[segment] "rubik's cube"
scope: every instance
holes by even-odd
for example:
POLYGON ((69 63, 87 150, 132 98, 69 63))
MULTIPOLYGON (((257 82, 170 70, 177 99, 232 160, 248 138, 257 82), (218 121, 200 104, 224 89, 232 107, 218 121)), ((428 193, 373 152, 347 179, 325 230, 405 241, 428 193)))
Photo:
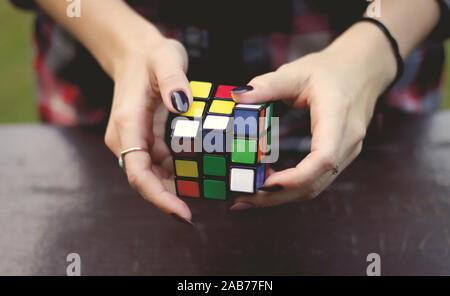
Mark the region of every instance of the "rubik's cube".
POLYGON ((209 82, 192 81, 190 85, 192 89, 194 100, 189 110, 180 117, 171 116, 170 121, 170 146, 174 161, 175 175, 175 184, 178 196, 185 197, 202 198, 225 200, 231 193, 248 194, 256 193, 263 184, 268 175, 268 164, 262 162, 264 156, 270 153, 271 139, 271 125, 273 110, 273 104, 237 104, 232 100, 231 91, 235 86, 221 85, 214 85, 209 82))

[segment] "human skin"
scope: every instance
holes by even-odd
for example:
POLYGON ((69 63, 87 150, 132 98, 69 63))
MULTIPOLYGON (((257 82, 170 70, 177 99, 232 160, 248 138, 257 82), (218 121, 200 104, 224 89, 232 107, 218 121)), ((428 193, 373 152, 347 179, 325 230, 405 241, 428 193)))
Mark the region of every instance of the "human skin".
MULTIPOLYGON (((138 146, 147 148, 149 152, 135 152, 125 155, 126 171, 130 185, 139 191, 142 196, 166 213, 174 214, 189 222, 193 218, 188 206, 173 193, 173 169, 169 151, 164 142, 164 121, 167 111, 179 113, 171 98, 175 91, 185 92, 189 106, 192 102, 192 93, 185 74, 188 66, 188 57, 185 49, 178 41, 163 37, 155 26, 136 13, 121 0, 82 1, 82 18, 70 18, 66 16, 67 3, 63 1, 37 0, 39 6, 76 37, 93 55, 115 84, 112 108, 104 142, 118 158, 122 150, 138 146)), ((312 130, 312 152, 294 168, 274 173, 266 180, 265 187, 281 185, 285 190, 275 193, 262 192, 253 196, 237 198, 232 209, 241 210, 253 207, 264 207, 313 198, 325 189, 337 176, 332 174, 334 166, 338 162, 341 173, 360 153, 366 130, 372 116, 377 98, 393 80, 397 69, 392 47, 383 33, 374 24, 357 22, 324 50, 304 57, 282 66, 278 70, 255 78, 249 83, 255 90, 234 95, 235 101, 248 103, 270 101, 282 99, 294 108, 309 108, 311 112, 312 130)), ((387 26, 397 40, 404 59, 428 35, 438 22, 440 11, 436 2, 428 0, 383 0, 380 21, 387 26), (409 23, 414 19, 414 27, 409 23)))
MULTIPOLYGON (((397 66, 393 48, 385 35, 376 25, 365 22, 357 22, 326 48, 319 52, 311 54, 280 67, 277 71, 256 77, 248 83, 255 89, 249 92, 234 94, 234 99, 241 103, 251 103, 281 100, 295 108, 309 108, 311 115, 311 131, 312 135, 311 152, 296 167, 271 174, 265 183, 265 187, 280 186, 285 190, 275 193, 261 191, 255 195, 238 197, 231 209, 236 210, 243 210, 254 207, 267 207, 314 198, 336 179, 339 175, 360 153, 369 123, 373 115, 376 102, 379 97, 393 81, 397 72, 397 66), (339 167, 339 174, 333 174, 336 163, 339 167)), ((397 40, 402 58, 406 58, 416 46, 426 38, 439 21, 440 11, 437 1, 421 0, 392 0, 382 2, 380 20, 397 40)))

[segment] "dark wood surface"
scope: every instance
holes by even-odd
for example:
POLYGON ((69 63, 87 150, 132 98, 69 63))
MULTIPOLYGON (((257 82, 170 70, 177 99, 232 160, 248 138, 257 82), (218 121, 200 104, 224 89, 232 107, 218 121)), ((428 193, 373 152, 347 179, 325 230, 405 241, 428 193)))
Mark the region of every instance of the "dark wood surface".
POLYGON ((197 226, 192 228, 158 211, 128 187, 125 176, 117 166, 117 161, 104 145, 100 134, 74 128, 62 128, 39 125, 3 125, 0 131, 0 275, 65 275, 67 254, 75 252, 81 255, 82 275, 294 275, 365 275, 367 265, 366 256, 373 252, 380 253, 382 274, 387 275, 441 275, 450 273, 450 112, 429 117, 403 117, 387 123, 384 134, 368 140, 361 156, 317 199, 307 202, 238 213, 229 211, 230 202, 199 200, 189 200, 197 226))

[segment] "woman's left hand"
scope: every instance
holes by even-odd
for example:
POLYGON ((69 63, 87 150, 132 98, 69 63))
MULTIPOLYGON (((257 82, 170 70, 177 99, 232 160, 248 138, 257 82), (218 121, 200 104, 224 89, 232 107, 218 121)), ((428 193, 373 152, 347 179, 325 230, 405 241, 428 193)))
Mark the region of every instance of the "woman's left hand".
POLYGON ((303 200, 312 199, 322 192, 360 153, 368 124, 372 117, 376 100, 394 79, 396 68, 395 58, 389 43, 381 31, 373 25, 365 23, 358 23, 323 51, 309 55, 282 66, 276 71, 255 78, 248 83, 254 90, 233 94, 234 99, 240 103, 254 103, 281 100, 295 108, 310 108, 312 141, 310 153, 295 167, 271 174, 264 184, 265 187, 281 186, 284 190, 276 193, 260 192, 253 196, 242 196, 237 198, 231 209, 240 210, 256 207, 268 207, 303 200), (335 175, 337 166, 339 172, 335 175))

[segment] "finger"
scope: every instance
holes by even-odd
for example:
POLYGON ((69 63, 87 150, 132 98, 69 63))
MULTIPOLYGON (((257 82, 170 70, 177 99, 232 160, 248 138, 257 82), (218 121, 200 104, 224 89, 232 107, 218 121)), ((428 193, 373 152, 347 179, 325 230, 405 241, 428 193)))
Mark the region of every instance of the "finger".
POLYGON ((162 59, 155 67, 155 73, 161 96, 165 106, 173 113, 183 113, 187 111, 191 105, 193 100, 192 92, 187 78, 184 71, 183 66, 168 59, 162 59))
MULTIPOLYGON (((346 158, 346 151, 342 151, 340 146, 343 142, 343 131, 345 127, 344 121, 339 119, 341 115, 342 111, 339 105, 332 104, 311 105, 312 127, 312 142, 311 151, 296 167, 272 174, 266 181, 264 185, 266 187, 281 186, 292 193, 285 193, 275 199, 271 198, 269 194, 260 194, 251 199, 252 204, 258 207, 267 207, 289 202, 300 199, 311 199, 318 195, 329 183, 330 176, 339 160, 346 158)), ((236 201, 249 201, 250 199, 244 197, 236 201)))
POLYGON ((172 176, 174 175, 174 169, 173 160, 171 156, 167 158, 161 163, 161 167, 165 170, 172 176))
MULTIPOLYGON (((190 221, 191 219, 191 213, 187 205, 181 200, 173 194, 168 192, 162 184, 160 180, 162 176, 158 178, 152 170, 152 160, 149 153, 145 152, 133 152, 126 155, 124 161, 129 182, 132 187, 138 190, 145 199, 151 202, 164 212, 177 215, 190 221)), ((119 134, 122 150, 137 146, 149 149, 150 152, 154 149, 161 149, 147 144, 144 136, 145 132, 137 121, 129 121, 126 123, 122 123, 119 134)), ((162 147, 162 145, 157 146, 162 147)))
POLYGON ((283 204, 295 202, 299 200, 299 196, 303 195, 301 189, 296 189, 294 190, 284 190, 280 192, 274 193, 270 192, 260 191, 256 194, 252 196, 241 196, 236 199, 233 205, 230 209, 233 210, 243 210, 251 208, 259 208, 272 207, 283 204))
MULTIPOLYGON (((346 111, 337 104, 331 104, 311 105, 312 134, 311 151, 295 168, 275 173, 268 178, 265 184, 266 188, 276 185, 281 185, 285 188, 292 189, 304 186, 309 187, 313 184, 317 184, 317 180, 326 173, 333 170, 338 162, 347 157, 347 150, 352 151, 353 146, 346 150, 344 139, 345 121, 339 119, 346 116, 346 111)), ((310 188, 310 191, 316 191, 316 188, 310 188)))
POLYGON ((235 204, 242 202, 251 204, 254 207, 270 207, 301 200, 305 200, 313 198, 318 194, 321 187, 326 184, 326 179, 331 177, 332 173, 325 163, 326 159, 318 151, 314 151, 306 156, 297 167, 288 169, 271 174, 263 185, 266 187, 272 187, 279 186, 285 190, 276 193, 260 192, 253 196, 245 196, 239 197, 235 200, 235 204))
POLYGON ((297 98, 301 92, 304 85, 303 73, 297 71, 295 75, 290 71, 282 69, 255 77, 249 82, 247 87, 242 87, 232 90, 232 97, 236 102, 249 104, 266 102, 280 100, 291 100, 297 98))
MULTIPOLYGON (((317 184, 312 186, 300 186, 297 188, 289 188, 280 192, 273 193, 260 191, 256 195, 250 196, 243 196, 236 198, 234 205, 230 208, 233 210, 243 210, 256 207, 270 207, 288 203, 311 199, 315 197, 319 194, 336 179, 338 175, 333 175, 331 172, 327 171, 317 178, 317 184)), ((362 145, 359 143, 342 163, 339 174, 350 165, 350 164, 360 153, 362 145)), ((289 169, 277 173, 279 178, 295 178, 290 182, 294 182, 299 176, 295 169, 289 169)), ((286 181, 273 179, 269 184, 272 182, 289 184, 286 181)))
MULTIPOLYGON (((346 143, 344 137, 344 132, 346 128, 345 120, 340 120, 340 118, 346 118, 348 110, 347 105, 329 95, 331 101, 327 104, 312 104, 311 109, 312 131, 312 139, 311 152, 294 168, 275 173, 269 176, 264 185, 266 187, 280 186, 286 190, 278 194, 270 193, 259 193, 252 197, 240 197, 236 199, 235 203, 244 203, 244 208, 251 206, 258 207, 268 207, 300 200, 312 199, 322 192, 336 177, 333 173, 337 163, 341 172, 359 153, 362 145, 357 145, 346 143)), ((242 209, 242 205, 235 204, 232 209, 242 209)))
MULTIPOLYGON (((135 104, 126 110, 122 107, 116 110, 119 114, 114 117, 114 123, 119 143, 113 150, 119 156, 121 151, 134 147, 142 147, 150 152, 141 151, 137 151, 126 154, 124 158, 124 163, 129 182, 131 186, 139 191, 144 198, 154 204, 163 211, 167 213, 175 214, 190 221, 191 219, 191 213, 186 204, 173 194, 168 192, 163 185, 160 177, 156 176, 152 168, 152 161, 150 154, 153 148, 154 140, 152 129, 153 117, 153 112, 149 109, 142 106, 148 105, 145 102, 149 100, 146 96, 146 92, 133 84, 128 84, 134 86, 130 88, 124 86, 116 89, 115 97, 119 100, 124 97, 130 100, 144 103, 135 104)), ((160 149, 164 145, 159 145, 154 149, 160 149)))
MULTIPOLYGON (((234 210, 238 210, 253 207, 269 207, 306 200, 312 199, 322 192, 336 177, 329 172, 325 173, 314 181, 316 184, 312 183, 308 186, 302 186, 295 188, 291 188, 278 192, 269 192, 259 191, 255 196, 242 196, 237 198, 231 209, 234 210), (245 204, 244 208, 241 204, 245 204)), ((279 173, 289 173, 284 171, 283 171, 279 173)))
POLYGON ((161 181, 152 171, 152 167, 150 155, 145 152, 134 152, 126 155, 125 160, 128 179, 131 186, 140 192, 140 193, 144 198, 152 203, 164 212, 170 214, 175 214, 189 221, 192 219, 192 214, 188 206, 180 199, 172 193, 169 192, 163 185, 161 181))
POLYGON ((153 125, 153 132, 155 136, 160 136, 158 137, 164 138, 166 131, 166 125, 168 118, 168 111, 164 104, 158 104, 160 105, 156 107, 154 114, 153 125))
POLYGON ((119 157, 120 155, 119 147, 120 143, 119 144, 119 139, 116 127, 114 123, 109 122, 105 134, 104 138, 104 142, 106 145, 113 153, 116 157, 119 157))
POLYGON ((323 166, 321 158, 315 153, 311 153, 301 162, 302 166, 299 166, 274 173, 268 178, 264 184, 265 187, 281 186, 284 190, 276 193, 260 192, 253 196, 243 196, 236 199, 234 203, 243 202, 247 202, 256 207, 269 207, 300 200, 310 199, 316 196, 321 187, 325 184, 326 178, 331 176, 333 173, 323 166), (318 171, 317 167, 321 168, 318 171))
MULTIPOLYGON (((269 176, 265 184, 266 188, 276 185, 281 185, 287 188, 294 188, 307 185, 325 173, 333 170, 335 166, 341 159, 345 159, 347 155, 344 138, 345 120, 340 120, 346 116, 346 111, 338 105, 334 106, 331 102, 330 104, 311 105, 312 137, 311 152, 293 169, 277 172, 269 176)), ((348 150, 353 150, 351 146, 348 150)))
POLYGON ((154 163, 158 163, 159 164, 171 156, 170 153, 169 149, 163 139, 159 137, 155 137, 153 145, 150 148, 150 154, 154 163))

